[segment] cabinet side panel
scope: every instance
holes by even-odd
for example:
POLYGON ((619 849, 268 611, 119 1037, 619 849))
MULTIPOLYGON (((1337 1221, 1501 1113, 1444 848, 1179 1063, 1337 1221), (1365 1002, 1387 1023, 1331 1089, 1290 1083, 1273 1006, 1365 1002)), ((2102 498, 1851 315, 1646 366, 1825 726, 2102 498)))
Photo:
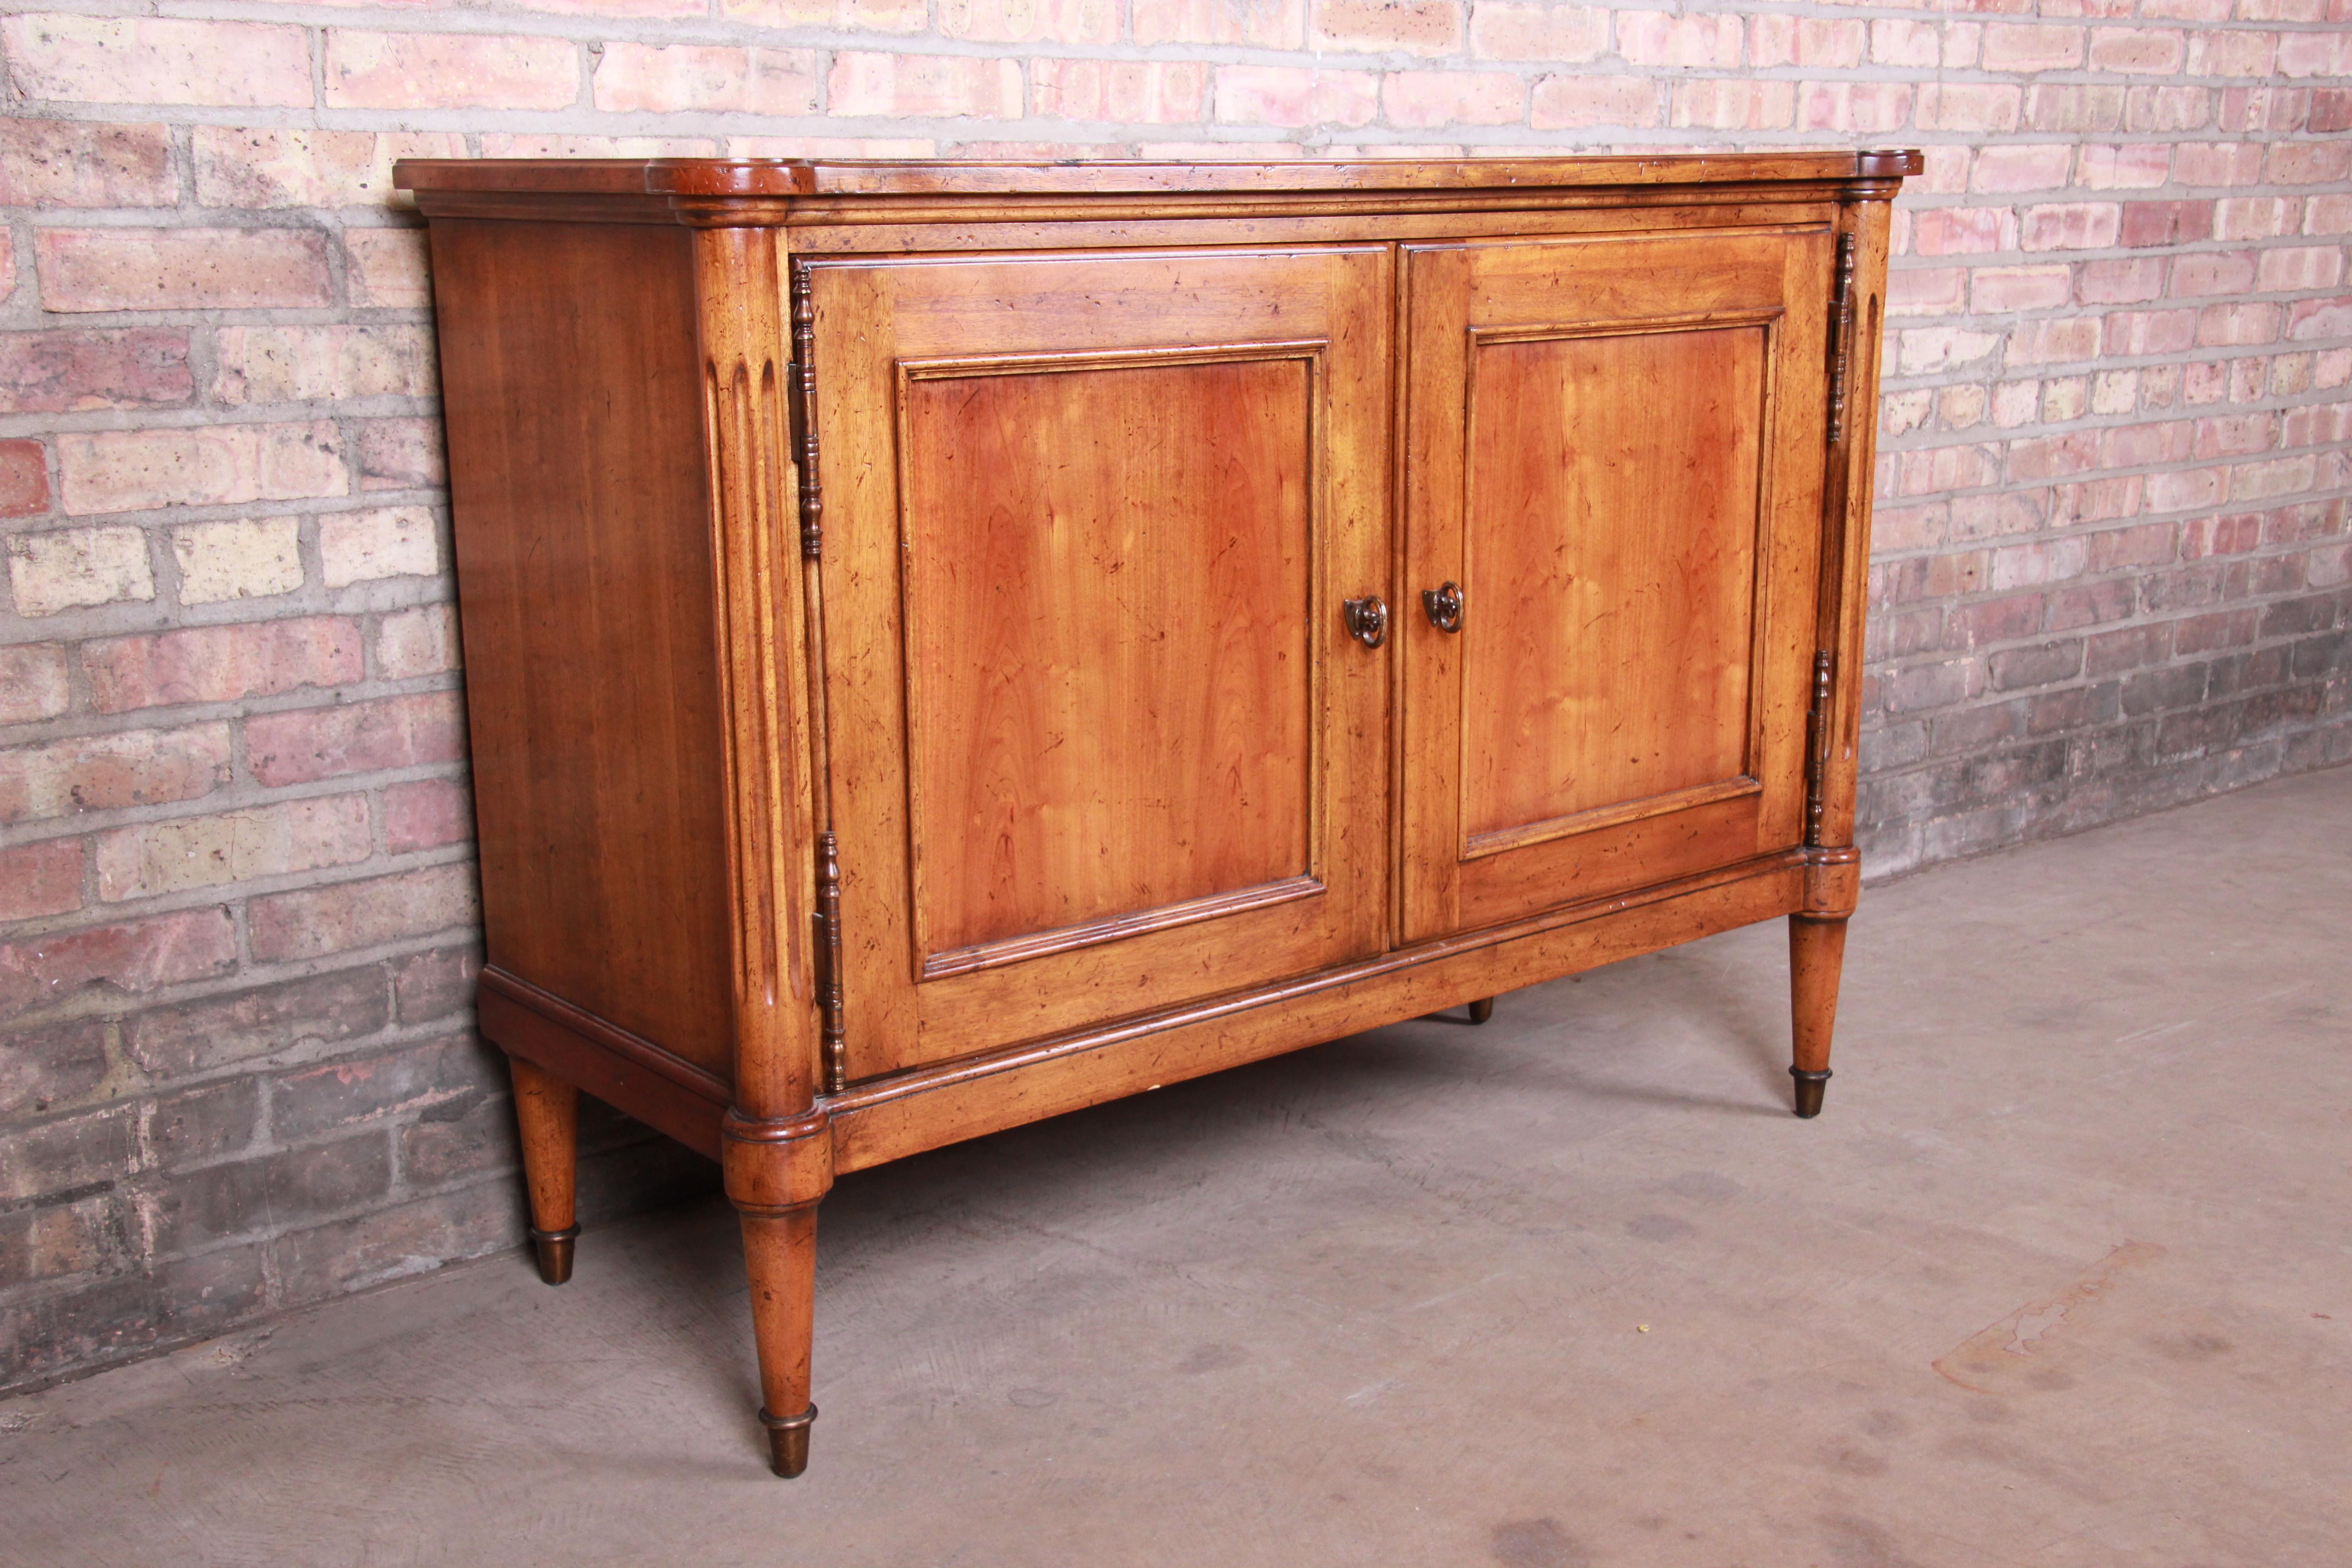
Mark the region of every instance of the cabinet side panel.
POLYGON ((723 769, 690 236, 685 229, 438 219, 432 234, 488 962, 715 1073, 731 1074, 723 769))

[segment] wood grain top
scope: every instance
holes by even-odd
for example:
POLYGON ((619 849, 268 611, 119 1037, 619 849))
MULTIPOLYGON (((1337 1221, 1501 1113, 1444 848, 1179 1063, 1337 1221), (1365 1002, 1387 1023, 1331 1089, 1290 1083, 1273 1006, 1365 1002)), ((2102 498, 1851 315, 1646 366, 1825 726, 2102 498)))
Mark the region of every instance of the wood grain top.
POLYGON ((770 199, 803 196, 1167 195, 1233 192, 1469 191, 1726 183, 1811 182, 1898 177, 1921 172, 1921 155, 1916 149, 1728 154, 1209 163, 1075 160, 1056 163, 827 161, 767 159, 542 160, 399 160, 394 185, 416 192, 770 199))

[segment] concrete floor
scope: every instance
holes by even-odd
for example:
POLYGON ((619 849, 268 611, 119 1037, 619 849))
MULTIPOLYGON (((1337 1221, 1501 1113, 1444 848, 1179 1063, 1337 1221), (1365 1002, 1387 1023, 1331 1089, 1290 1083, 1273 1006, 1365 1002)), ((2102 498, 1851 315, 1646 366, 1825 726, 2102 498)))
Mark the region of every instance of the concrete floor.
POLYGON ((520 1255, 450 1271, 0 1406, 0 1558, 11 1563, 563 1563, 1817 1565, 1822 1568, 2285 1565, 2352 1562, 2352 768, 1921 876, 1868 894, 1852 932, 1836 1079, 1818 1123, 1787 1115, 1784 942, 1777 923, 1504 998, 1489 1027, 1420 1021, 845 1180, 824 1209, 814 1465, 793 1484, 761 1468, 743 1280, 730 1214, 715 1202, 589 1232, 573 1284, 548 1290, 520 1255))

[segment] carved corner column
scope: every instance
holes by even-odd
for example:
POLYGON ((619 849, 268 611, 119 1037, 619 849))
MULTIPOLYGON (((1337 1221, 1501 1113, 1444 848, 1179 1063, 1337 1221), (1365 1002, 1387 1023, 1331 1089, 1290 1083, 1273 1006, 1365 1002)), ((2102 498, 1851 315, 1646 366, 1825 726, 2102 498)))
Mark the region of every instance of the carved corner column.
POLYGON ((734 1100, 720 1131, 726 1191, 740 1213, 772 1469, 788 1478, 804 1469, 814 1408, 810 1399, 816 1205, 831 1184, 835 1154, 826 1112, 815 1099, 822 1074, 818 961, 812 939, 823 778, 813 747, 814 669, 799 539, 786 498, 792 488, 787 445, 791 364, 778 228, 705 227, 696 230, 695 253, 725 736, 735 1051, 734 1100))
POLYGON ((1800 1118, 1819 1115, 1825 1092, 1848 920, 1859 901, 1860 858, 1853 842, 1872 508, 1891 201, 1911 163, 1902 154, 1863 154, 1863 176, 1848 188, 1840 207, 1830 363, 1830 405, 1815 680, 1808 740, 1807 857, 1802 907, 1790 921, 1794 1110, 1800 1118))

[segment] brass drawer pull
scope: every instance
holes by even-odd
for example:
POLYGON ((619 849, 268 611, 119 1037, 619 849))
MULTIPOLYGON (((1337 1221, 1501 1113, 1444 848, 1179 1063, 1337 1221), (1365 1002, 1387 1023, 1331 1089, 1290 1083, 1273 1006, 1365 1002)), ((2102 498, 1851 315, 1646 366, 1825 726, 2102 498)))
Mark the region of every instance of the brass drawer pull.
POLYGON ((1423 591, 1421 595, 1429 621, 1435 628, 1447 633, 1458 633, 1461 627, 1464 609, 1464 598, 1459 585, 1448 580, 1438 589, 1423 591))

